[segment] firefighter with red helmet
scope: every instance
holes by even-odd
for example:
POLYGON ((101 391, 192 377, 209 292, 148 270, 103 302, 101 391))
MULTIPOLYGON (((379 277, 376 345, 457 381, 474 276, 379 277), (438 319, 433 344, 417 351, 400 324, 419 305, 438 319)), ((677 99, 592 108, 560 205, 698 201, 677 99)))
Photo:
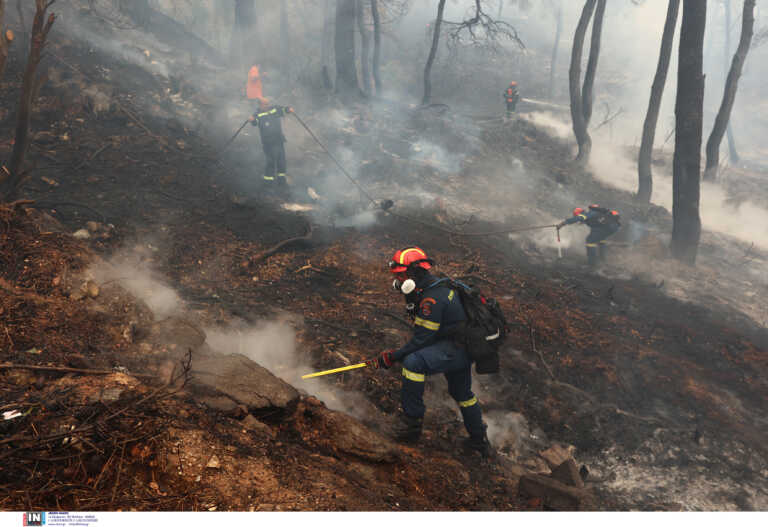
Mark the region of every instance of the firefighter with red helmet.
POLYGON ((504 92, 504 97, 506 104, 506 117, 511 118, 516 109, 516 105, 520 98, 517 86, 517 82, 512 81, 504 92))
POLYGON ((590 232, 587 237, 585 242, 588 261, 590 266, 596 266, 599 261, 605 258, 608 243, 607 239, 615 234, 620 229, 620 216, 618 211, 592 204, 586 209, 578 207, 573 210, 572 217, 561 222, 557 227, 559 229, 567 225, 578 223, 582 223, 590 227, 590 232))
POLYGON ((394 288, 406 296, 406 302, 413 304, 413 317, 414 329, 412 337, 400 350, 386 350, 367 364, 379 368, 391 368, 395 363, 402 362, 401 412, 395 426, 395 436, 398 441, 413 442, 420 438, 425 408, 423 398, 426 376, 443 372, 448 384, 449 393, 459 406, 469 438, 465 442, 465 447, 487 456, 490 448, 480 406, 477 398, 471 390, 471 361, 466 350, 455 342, 456 338, 463 329, 467 318, 458 293, 450 287, 449 279, 436 277, 430 272, 434 263, 420 247, 408 247, 396 252, 389 263, 390 271, 395 275, 394 288))

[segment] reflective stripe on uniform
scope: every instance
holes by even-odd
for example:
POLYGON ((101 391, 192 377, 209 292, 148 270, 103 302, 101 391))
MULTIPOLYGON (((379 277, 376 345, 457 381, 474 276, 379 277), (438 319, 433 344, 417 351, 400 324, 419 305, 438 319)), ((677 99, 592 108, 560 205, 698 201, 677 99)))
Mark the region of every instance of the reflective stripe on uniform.
POLYGON ((451 301, 453 300, 455 293, 455 291, 451 289, 448 295, 448 300, 451 301))
POLYGON ((404 259, 406 255, 410 252, 414 251, 418 253, 424 258, 426 258, 426 254, 422 251, 416 248, 410 248, 403 251, 401 253, 399 259, 399 263, 404 266, 404 259))
POLYGON ((264 181, 265 180, 272 181, 275 179, 273 176, 263 176, 264 181))
POLYGON ((430 330, 437 331, 440 327, 439 323, 423 319, 419 317, 415 317, 414 324, 418 325, 430 330))
POLYGON ((425 375, 408 370, 405 368, 403 368, 402 371, 403 376, 407 379, 416 382, 425 382, 425 375))
POLYGON ((598 244, 596 243, 585 243, 586 247, 598 247, 598 244))
POLYGON ((581 218, 586 221, 587 219, 586 215, 582 214, 579 214, 577 217, 581 218))
POLYGON ((280 177, 286 177, 286 173, 278 173, 277 176, 280 177))
POLYGON ((273 109, 267 112, 264 112, 257 114, 257 118, 277 113, 277 109, 273 109))
POLYGON ((603 240, 598 243, 601 245, 605 245, 610 244, 610 241, 606 240, 603 240))
POLYGON ((472 406, 478 403, 477 397, 475 396, 470 399, 466 401, 459 401, 458 403, 460 407, 465 408, 472 406))

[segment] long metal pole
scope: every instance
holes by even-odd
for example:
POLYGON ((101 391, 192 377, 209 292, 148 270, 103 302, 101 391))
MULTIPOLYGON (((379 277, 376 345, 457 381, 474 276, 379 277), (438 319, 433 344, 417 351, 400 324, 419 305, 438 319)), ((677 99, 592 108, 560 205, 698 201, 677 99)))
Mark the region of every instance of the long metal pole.
POLYGON ((357 364, 343 367, 314 373, 305 375, 300 378, 305 379, 337 373, 354 369, 362 368, 368 365, 365 362, 357 364))

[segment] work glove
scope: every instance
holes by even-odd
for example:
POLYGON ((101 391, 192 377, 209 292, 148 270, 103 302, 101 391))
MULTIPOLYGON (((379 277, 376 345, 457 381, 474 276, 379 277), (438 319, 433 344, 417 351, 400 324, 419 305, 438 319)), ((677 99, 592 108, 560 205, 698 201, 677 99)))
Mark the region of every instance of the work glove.
POLYGON ((555 226, 557 227, 555 228, 560 229, 565 226, 565 222, 561 222, 555 226))
POLYGON ((291 107, 287 107, 286 112, 290 114, 290 113, 294 113, 294 109, 291 107))
POLYGON ((386 350, 377 357, 366 361, 367 366, 377 369, 381 368, 383 369, 387 369, 391 367, 395 362, 393 358, 394 350, 386 350))

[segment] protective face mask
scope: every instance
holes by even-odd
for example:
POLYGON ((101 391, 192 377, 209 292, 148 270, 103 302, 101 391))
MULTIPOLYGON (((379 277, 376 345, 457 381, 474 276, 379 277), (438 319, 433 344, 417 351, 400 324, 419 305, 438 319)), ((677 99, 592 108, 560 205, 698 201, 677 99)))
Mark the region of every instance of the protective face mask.
POLYGON ((402 282, 396 278, 392 284, 393 289, 406 295, 412 293, 416 288, 415 281, 411 279, 407 279, 402 282))

